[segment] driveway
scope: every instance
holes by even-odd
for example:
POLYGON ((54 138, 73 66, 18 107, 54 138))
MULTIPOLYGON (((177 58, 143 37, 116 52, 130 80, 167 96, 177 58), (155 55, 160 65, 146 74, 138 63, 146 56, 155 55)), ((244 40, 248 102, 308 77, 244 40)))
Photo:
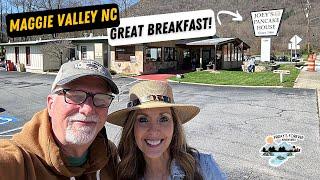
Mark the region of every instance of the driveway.
MULTIPOLYGON (((176 103, 184 103, 195 104, 201 108, 200 114, 191 121, 184 125, 188 143, 199 150, 213 153, 217 162, 226 173, 230 179, 318 179, 320 175, 319 122, 315 90, 284 88, 250 88, 216 87, 172 83, 176 103), (301 148, 301 152, 278 167, 271 167, 268 162, 269 158, 261 157, 260 150, 266 143, 264 139, 268 136, 283 133, 293 133, 303 135, 304 139, 293 143, 301 148)), ((54 76, 48 75, 0 71, 0 108, 6 109, 0 116, 10 116, 14 120, 4 123, 0 123, 0 136, 6 137, 18 131, 21 126, 31 118, 33 114, 46 106, 46 96, 50 91, 54 76)), ((121 89, 122 94, 115 99, 109 111, 112 112, 126 106, 128 90, 137 80, 129 78, 115 78, 115 82, 121 89)), ((117 143, 122 129, 107 123, 108 137, 117 143)))

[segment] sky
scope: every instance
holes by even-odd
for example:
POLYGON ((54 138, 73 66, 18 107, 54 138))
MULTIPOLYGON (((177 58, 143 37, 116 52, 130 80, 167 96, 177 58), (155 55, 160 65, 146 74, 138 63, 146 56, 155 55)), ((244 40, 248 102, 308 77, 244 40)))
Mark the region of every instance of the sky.
MULTIPOLYGON (((0 4, 2 5, 3 9, 3 13, 5 13, 5 11, 6 5, 8 5, 8 13, 12 12, 11 11, 10 5, 9 1, 10 3, 10 0, 0 0, 0 4), (7 3, 9 4, 5 4, 7 3)), ((106 4, 111 3, 113 2, 110 0, 101 0, 102 2, 106 4)), ((12 8, 13 13, 17 13, 17 12, 16 8, 12 8)), ((134 4, 140 1, 138 0, 131 0, 134 4)))

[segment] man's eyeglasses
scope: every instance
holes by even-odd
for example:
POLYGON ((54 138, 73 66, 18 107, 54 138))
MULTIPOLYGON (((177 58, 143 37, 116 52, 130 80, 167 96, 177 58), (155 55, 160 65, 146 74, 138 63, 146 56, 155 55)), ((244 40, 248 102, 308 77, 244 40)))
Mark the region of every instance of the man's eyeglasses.
POLYGON ((79 105, 85 102, 88 97, 92 97, 92 99, 94 106, 99 107, 109 107, 111 103, 114 98, 114 96, 110 94, 98 93, 91 93, 80 90, 62 89, 55 92, 56 94, 60 94, 63 93, 64 97, 66 103, 79 105))

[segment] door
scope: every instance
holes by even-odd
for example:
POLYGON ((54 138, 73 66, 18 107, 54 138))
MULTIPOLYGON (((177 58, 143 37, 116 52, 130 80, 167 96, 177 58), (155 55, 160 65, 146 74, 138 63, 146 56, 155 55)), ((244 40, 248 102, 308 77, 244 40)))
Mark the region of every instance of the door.
POLYGON ((15 47, 15 62, 16 64, 19 63, 19 47, 15 47))
POLYGON ((211 53, 210 49, 205 49, 203 50, 202 51, 202 68, 205 69, 207 68, 206 65, 209 64, 210 59, 211 57, 211 53))

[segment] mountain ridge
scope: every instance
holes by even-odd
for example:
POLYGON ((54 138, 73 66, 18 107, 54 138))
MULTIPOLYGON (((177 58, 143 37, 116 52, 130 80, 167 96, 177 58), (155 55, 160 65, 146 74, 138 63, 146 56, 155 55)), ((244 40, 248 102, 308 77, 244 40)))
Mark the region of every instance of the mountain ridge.
MULTIPOLYGON (((173 1, 165 0, 162 1, 158 0, 141 0, 130 8, 127 12, 127 17, 141 16, 158 14, 171 13, 208 9, 212 9, 216 14, 222 10, 234 12, 238 11, 243 18, 243 22, 238 22, 232 21, 233 16, 227 15, 223 15, 219 16, 222 23, 221 27, 216 21, 217 32, 216 35, 220 37, 237 37, 243 40, 251 46, 251 53, 255 54, 259 54, 260 52, 261 37, 255 37, 252 24, 251 16, 251 12, 284 8, 282 19, 278 33, 278 36, 271 36, 271 53, 281 54, 279 53, 289 53, 288 44, 293 36, 297 35, 303 39, 300 44, 301 48, 305 50, 307 46, 307 22, 304 10, 306 1, 302 0, 275 0, 271 1, 257 0, 250 1, 244 0, 226 0, 222 1, 216 0, 200 0, 196 2, 189 0, 171 0, 173 1)), ((316 21, 311 21, 310 34, 310 42, 313 50, 318 50, 319 48, 317 41, 320 37, 320 19, 316 21)), ((311 6, 310 19, 320 17, 320 11, 315 10, 320 8, 320 3, 315 0, 310 0, 311 6)))

